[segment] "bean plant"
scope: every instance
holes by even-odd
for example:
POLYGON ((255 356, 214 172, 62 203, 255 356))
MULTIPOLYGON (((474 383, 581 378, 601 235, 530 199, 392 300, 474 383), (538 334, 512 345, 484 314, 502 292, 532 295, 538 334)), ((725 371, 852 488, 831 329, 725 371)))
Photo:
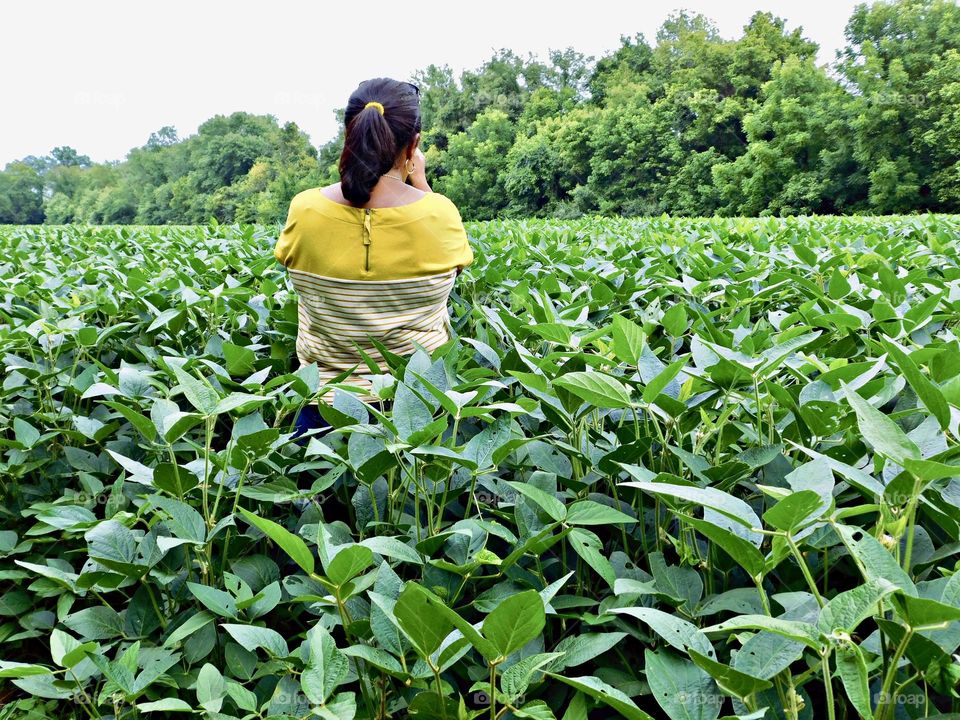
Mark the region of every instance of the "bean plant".
POLYGON ((398 356, 371 340, 356 370, 374 373, 377 402, 361 403, 346 376, 321 385, 316 367, 296 361, 297 297, 271 252, 279 228, 251 225, 0 227, 0 395, 0 720, 178 718, 225 720, 361 719, 710 720, 889 720, 960 717, 960 254, 960 217, 512 220, 467 225, 477 261, 459 277, 449 305, 454 336, 444 347, 398 356), (316 401, 330 426, 293 439, 298 410, 316 401))

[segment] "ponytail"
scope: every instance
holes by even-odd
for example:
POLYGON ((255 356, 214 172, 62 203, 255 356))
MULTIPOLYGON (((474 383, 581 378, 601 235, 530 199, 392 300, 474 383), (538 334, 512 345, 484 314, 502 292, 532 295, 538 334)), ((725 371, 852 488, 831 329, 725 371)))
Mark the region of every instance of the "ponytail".
POLYGON ((383 174, 387 173, 421 127, 418 95, 413 85, 385 78, 379 78, 363 82, 349 99, 345 112, 345 141, 339 164, 342 194, 353 206, 363 206, 369 201, 372 190, 383 174))

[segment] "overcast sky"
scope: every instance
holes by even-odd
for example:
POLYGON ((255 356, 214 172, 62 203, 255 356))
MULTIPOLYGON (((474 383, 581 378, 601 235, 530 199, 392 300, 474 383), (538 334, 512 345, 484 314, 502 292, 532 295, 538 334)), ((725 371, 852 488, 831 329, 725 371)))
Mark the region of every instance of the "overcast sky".
POLYGON ((749 0, 668 0, 664 2, 488 0, 471 4, 437 0, 344 2, 176 0, 150 4, 136 1, 16 0, 0 4, 0 61, 4 106, 0 115, 0 166, 28 155, 46 155, 57 145, 69 145, 96 161, 119 160, 161 126, 173 125, 181 138, 195 133, 199 124, 212 116, 241 110, 296 122, 318 146, 337 133, 333 109, 342 106, 359 81, 376 75, 405 79, 431 63, 449 65, 456 71, 479 67, 498 47, 545 57, 548 50, 570 47, 596 58, 618 47, 620 36, 642 33, 651 43, 662 20, 678 8, 701 12, 714 20, 723 37, 736 37, 755 10, 772 11, 820 45, 820 63, 832 62, 843 41, 843 28, 856 2, 842 0, 797 2, 749 0))

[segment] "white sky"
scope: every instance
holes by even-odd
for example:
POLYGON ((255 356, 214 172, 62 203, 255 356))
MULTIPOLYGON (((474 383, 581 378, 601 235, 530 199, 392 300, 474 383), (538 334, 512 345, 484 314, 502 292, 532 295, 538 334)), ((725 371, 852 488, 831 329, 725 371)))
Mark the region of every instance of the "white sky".
POLYGON ((802 27, 804 35, 820 44, 820 63, 831 62, 844 41, 843 28, 857 2, 845 0, 795 2, 750 0, 667 0, 660 2, 487 0, 469 5, 436 0, 344 2, 177 0, 149 4, 138 0, 21 0, 0 3, 0 95, 5 102, 0 114, 0 166, 28 155, 46 155, 57 145, 69 145, 96 161, 119 160, 163 125, 174 125, 181 139, 196 132, 198 125, 212 116, 242 110, 297 123, 317 146, 337 134, 334 114, 361 80, 379 75, 405 79, 431 63, 451 65, 455 72, 480 66, 498 48, 509 48, 524 57, 529 51, 545 59, 548 50, 570 47, 596 58, 618 47, 620 36, 641 33, 652 43, 657 29, 670 12, 683 8, 710 16, 724 37, 736 37, 755 9, 769 11, 787 20, 788 29, 802 27))

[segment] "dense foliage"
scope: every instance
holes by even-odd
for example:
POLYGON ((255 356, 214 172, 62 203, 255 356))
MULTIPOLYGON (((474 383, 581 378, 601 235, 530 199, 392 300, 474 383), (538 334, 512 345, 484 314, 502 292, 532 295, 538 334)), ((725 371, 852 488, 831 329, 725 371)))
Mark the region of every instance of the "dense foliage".
POLYGON ((451 310, 458 337, 431 355, 387 356, 392 370, 376 383, 392 410, 364 406, 344 389, 319 388, 315 369, 293 367, 297 302, 271 252, 276 226, 0 228, 0 347, 4 369, 0 410, 0 719, 265 718, 552 718, 787 719, 932 717, 958 709, 960 625, 960 338, 960 217, 917 216, 898 218, 510 221, 468 225, 478 261, 459 278, 451 310), (334 426, 299 444, 290 440, 293 416, 319 392, 335 394, 324 414, 334 426))
MULTIPOLYGON (((710 215, 960 212, 960 6, 948 0, 898 0, 858 6, 846 25, 846 45, 830 68, 816 66, 817 46, 768 13, 756 13, 736 40, 722 39, 710 21, 699 15, 676 14, 662 26, 652 46, 640 36, 622 38, 620 47, 596 61, 570 48, 542 60, 501 50, 477 70, 455 75, 449 67, 430 66, 413 77, 423 91, 424 135, 432 186, 455 200, 465 218, 484 219, 506 215, 574 217, 584 213, 710 215)), ((164 127, 118 164, 93 164, 70 148, 56 148, 51 156, 10 163, 0 175, 0 222, 19 223, 138 223, 279 222, 296 191, 336 181, 340 137, 316 149, 293 122, 280 127, 275 117, 237 113, 207 120, 195 135, 179 142, 174 128, 164 127)))

